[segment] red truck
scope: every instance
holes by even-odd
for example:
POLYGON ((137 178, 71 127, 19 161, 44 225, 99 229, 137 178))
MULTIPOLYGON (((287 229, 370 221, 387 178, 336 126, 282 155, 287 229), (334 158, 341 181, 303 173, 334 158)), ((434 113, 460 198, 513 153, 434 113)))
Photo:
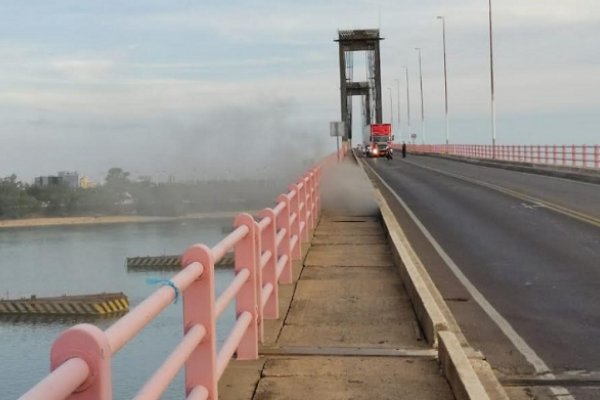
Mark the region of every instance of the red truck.
POLYGON ((385 157, 388 159, 393 159, 393 153, 392 145, 393 137, 391 124, 372 124, 364 128, 368 129, 368 142, 365 147, 365 152, 368 157, 385 157))

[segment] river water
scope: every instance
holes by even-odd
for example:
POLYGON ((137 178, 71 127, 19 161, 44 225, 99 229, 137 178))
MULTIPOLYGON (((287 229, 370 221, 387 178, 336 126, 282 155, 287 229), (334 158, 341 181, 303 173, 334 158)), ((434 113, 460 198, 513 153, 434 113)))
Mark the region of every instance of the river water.
MULTIPOLYGON (((33 228, 0 230, 0 297, 45 296, 123 291, 129 298, 131 308, 157 288, 146 283, 146 278, 170 278, 176 271, 156 272, 127 272, 124 259, 129 256, 180 254, 192 243, 203 243, 212 246, 223 237, 222 227, 230 225, 231 221, 208 219, 170 222, 33 228)), ((0 399, 15 399, 49 373, 49 351, 52 343, 63 330, 79 322, 91 322, 104 329, 113 323, 115 319, 87 320, 64 319, 60 321, 34 320, 30 319, 14 320, 0 319, 0 399)), ((173 349, 182 336, 182 303, 170 306, 132 341, 125 346, 113 359, 113 391, 115 399, 130 399, 173 349)), ((219 343, 233 325, 234 311, 231 305, 219 320, 218 331, 219 343)), ((168 399, 184 399, 183 376, 181 371, 163 398, 168 399)), ((216 272, 217 293, 221 292, 232 278, 232 270, 219 268, 216 272)))

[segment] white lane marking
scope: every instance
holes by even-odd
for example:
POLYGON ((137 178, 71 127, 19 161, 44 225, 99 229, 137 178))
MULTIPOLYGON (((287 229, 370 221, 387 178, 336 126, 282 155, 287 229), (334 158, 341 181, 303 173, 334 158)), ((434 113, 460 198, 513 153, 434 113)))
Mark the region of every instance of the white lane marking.
POLYGON ((405 163, 440 174, 451 177, 497 191, 522 200, 525 200, 533 204, 537 204, 541 206, 567 216, 595 226, 600 227, 600 219, 593 217, 582 212, 577 211, 561 205, 553 203, 549 201, 540 199, 524 193, 485 181, 480 180, 466 176, 440 170, 433 167, 409 161, 405 161, 405 163))
MULTIPOLYGON (((536 373, 550 380, 555 379, 555 375, 551 373, 548 366, 516 331, 510 324, 489 302, 483 295, 470 281, 421 222, 407 205, 400 197, 374 169, 373 167, 365 163, 378 178, 384 186, 388 189, 410 217, 447 265, 456 277, 463 285, 472 297, 477 303, 496 324, 509 340, 534 368, 536 373)), ((575 400, 565 388, 558 386, 548 388, 556 396, 560 396, 560 400, 575 400)))
POLYGON ((547 175, 539 173, 528 172, 510 169, 506 168, 502 168, 502 166, 497 167, 485 165, 479 165, 474 163, 468 162, 463 162, 455 160, 443 158, 442 156, 437 159, 458 163, 465 164, 476 167, 481 168, 481 167, 491 169, 509 172, 517 173, 526 175, 530 175, 534 177, 540 177, 544 178, 564 181, 568 183, 578 184, 583 185, 596 187, 600 186, 600 184, 596 183, 589 182, 579 181, 572 179, 566 178, 547 175))

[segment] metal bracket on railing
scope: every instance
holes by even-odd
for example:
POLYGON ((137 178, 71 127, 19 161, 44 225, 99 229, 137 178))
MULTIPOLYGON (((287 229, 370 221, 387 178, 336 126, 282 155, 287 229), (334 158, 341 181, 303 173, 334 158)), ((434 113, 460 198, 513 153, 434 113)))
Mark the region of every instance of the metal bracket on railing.
POLYGON ((107 400, 112 399, 112 383, 111 366, 112 352, 106 334, 96 326, 89 324, 78 324, 62 333, 54 342, 51 349, 50 362, 52 371, 59 367, 68 360, 74 358, 79 358, 85 361, 89 369, 88 378, 67 399, 90 399, 107 400))

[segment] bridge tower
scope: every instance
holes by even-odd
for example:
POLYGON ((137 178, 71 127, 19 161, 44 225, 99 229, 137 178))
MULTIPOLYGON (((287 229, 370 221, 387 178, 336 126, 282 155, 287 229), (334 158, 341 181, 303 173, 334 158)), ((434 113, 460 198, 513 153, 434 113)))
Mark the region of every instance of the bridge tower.
POLYGON ((365 30, 339 30, 337 41, 339 44, 340 81, 341 103, 341 120, 345 122, 347 140, 352 140, 352 96, 358 95, 363 97, 363 119, 364 124, 377 123, 382 123, 382 106, 380 60, 380 47, 379 42, 384 39, 380 37, 378 29, 369 29, 365 30), (354 51, 367 51, 367 81, 354 82, 353 74, 353 55, 354 51))

